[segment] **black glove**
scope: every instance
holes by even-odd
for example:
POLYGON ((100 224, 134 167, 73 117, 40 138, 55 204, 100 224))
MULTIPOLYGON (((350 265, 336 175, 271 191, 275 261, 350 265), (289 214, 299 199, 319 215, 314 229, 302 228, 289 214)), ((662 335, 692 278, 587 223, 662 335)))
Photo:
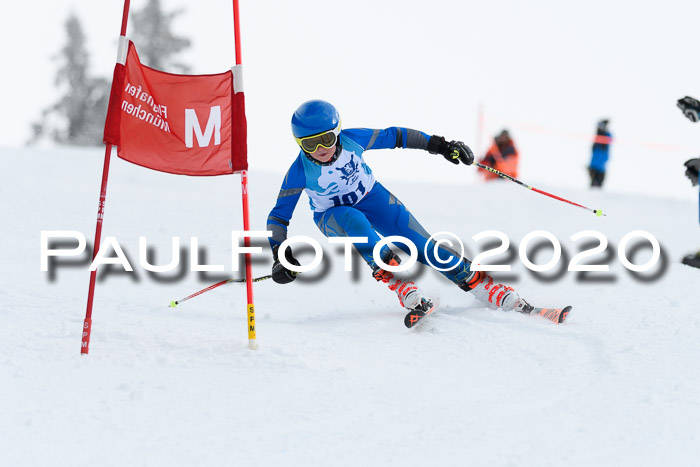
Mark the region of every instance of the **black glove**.
POLYGON ((445 159, 454 164, 459 164, 460 161, 467 165, 471 165, 474 160, 474 156, 470 148, 460 141, 454 141, 446 142, 444 137, 432 135, 428 143, 428 151, 432 154, 441 154, 445 159))
POLYGON ((700 105, 700 101, 691 97, 687 96, 677 101, 677 105, 683 112, 686 117, 693 122, 699 122, 700 105))
POLYGON ((686 161, 684 165, 687 169, 685 174, 690 180, 693 186, 697 186, 699 182, 700 166, 700 158, 696 158, 686 161))
MULTIPOLYGON (((279 284, 285 284, 294 281, 298 273, 285 268, 279 261, 278 253, 279 245, 278 245, 273 248, 273 256, 272 277, 273 281, 279 284)), ((288 247, 285 252, 285 257, 288 262, 296 266, 301 265, 294 257, 290 248, 288 247)))

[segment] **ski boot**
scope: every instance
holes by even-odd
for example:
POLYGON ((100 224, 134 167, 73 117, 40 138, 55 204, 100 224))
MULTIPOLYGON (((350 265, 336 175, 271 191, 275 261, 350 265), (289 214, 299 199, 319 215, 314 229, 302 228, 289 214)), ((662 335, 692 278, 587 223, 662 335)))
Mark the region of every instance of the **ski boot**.
POLYGON ((539 308, 531 305, 517 294, 512 287, 509 287, 502 284, 496 284, 490 276, 481 271, 475 271, 471 277, 463 283, 459 285, 463 290, 471 292, 491 309, 499 308, 505 311, 514 311, 533 316, 538 315, 543 317, 558 324, 563 322, 567 317, 572 308, 571 306, 560 308, 539 308))
MULTIPOLYGON (((383 282, 387 284, 390 290, 394 291, 397 295, 401 306, 409 310, 416 309, 424 306, 424 301, 431 302, 424 297, 422 292, 413 281, 405 281, 395 277, 393 273, 382 269, 375 265, 373 271, 373 277, 379 282, 383 282)), ((400 258, 392 252, 391 255, 385 263, 391 266, 398 266, 400 263, 400 258)))
POLYGON ((479 301, 484 303, 491 309, 500 308, 505 311, 509 311, 514 309, 520 300, 519 296, 512 287, 494 283, 493 278, 482 271, 475 271, 470 278, 458 286, 463 290, 473 293, 479 301))

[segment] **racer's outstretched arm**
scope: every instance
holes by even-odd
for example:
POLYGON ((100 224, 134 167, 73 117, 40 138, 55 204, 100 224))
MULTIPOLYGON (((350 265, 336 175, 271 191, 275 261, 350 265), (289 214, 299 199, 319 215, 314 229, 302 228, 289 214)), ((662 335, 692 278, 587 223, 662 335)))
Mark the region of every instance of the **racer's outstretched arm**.
POLYGON ((382 130, 362 128, 344 130, 345 134, 362 146, 365 150, 378 149, 406 148, 427 150, 432 154, 440 154, 447 160, 455 164, 463 163, 469 165, 473 163, 474 157, 470 148, 460 141, 453 141, 447 142, 444 137, 434 135, 430 136, 421 131, 400 127, 390 127, 382 130))
POLYGON ((272 235, 269 239, 270 245, 273 250, 283 242, 287 237, 287 229, 296 206, 301 194, 305 187, 305 179, 302 162, 298 159, 290 168, 285 177, 279 192, 276 203, 269 215, 267 221, 267 230, 271 231, 272 235))

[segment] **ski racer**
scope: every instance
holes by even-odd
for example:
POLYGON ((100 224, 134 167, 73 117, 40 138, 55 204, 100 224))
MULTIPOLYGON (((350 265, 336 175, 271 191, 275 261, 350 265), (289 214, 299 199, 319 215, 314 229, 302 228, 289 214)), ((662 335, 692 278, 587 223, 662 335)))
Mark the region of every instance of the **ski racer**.
MULTIPOLYGON (((411 313, 426 314, 433 310, 433 301, 423 293, 414 281, 403 281, 381 267, 372 253, 381 236, 401 236, 413 242, 418 252, 418 261, 424 264, 437 264, 433 242, 429 234, 405 206, 375 178, 365 159, 366 150, 408 148, 425 150, 432 154, 439 154, 453 164, 472 164, 474 159, 471 149, 460 141, 447 141, 442 137, 407 128, 366 129, 362 128, 342 129, 339 113, 333 105, 322 100, 312 100, 304 103, 295 110, 291 122, 292 132, 300 150, 284 178, 276 203, 267 220, 267 229, 273 233, 269 240, 273 256, 272 277, 275 282, 286 285, 296 279, 296 273, 286 268, 280 261, 280 244, 287 239, 287 228, 302 191, 307 194, 315 223, 326 237, 367 237, 367 243, 354 243, 355 248, 371 268, 373 277, 397 294, 400 304, 408 310, 407 319, 411 313)), ((470 292, 489 307, 517 311, 530 314, 534 308, 518 295, 512 287, 497 283, 487 274, 470 270, 471 261, 440 244, 438 254, 445 269, 444 276, 466 292, 470 292)), ((400 258, 385 244, 378 253, 384 265, 399 266, 400 258)), ((299 265, 290 248, 286 248, 284 257, 290 265, 299 265)), ((406 246, 399 243, 401 249, 408 252, 406 246)))

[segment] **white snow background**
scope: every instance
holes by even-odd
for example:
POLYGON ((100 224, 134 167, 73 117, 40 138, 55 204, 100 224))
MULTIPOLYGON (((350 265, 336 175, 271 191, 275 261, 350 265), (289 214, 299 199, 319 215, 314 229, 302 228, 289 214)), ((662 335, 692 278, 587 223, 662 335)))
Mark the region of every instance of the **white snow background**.
MULTIPOLYGON (((343 259, 314 226, 303 194, 289 233, 309 235, 323 243, 331 269, 324 275, 312 273, 285 287, 268 281, 255 284, 258 350, 247 349, 245 285, 230 283, 170 309, 167 304, 232 274, 230 231, 242 229, 239 176, 192 178, 153 172, 112 157, 103 235, 116 237, 136 272, 103 274, 96 287, 90 355, 79 355, 89 276, 87 262, 69 267, 63 257, 52 275, 40 271, 40 231, 78 230, 92 242, 104 151, 64 148, 2 150, 0 180, 2 219, 0 306, 0 466, 259 465, 691 465, 698 459, 698 342, 700 331, 697 303, 698 270, 679 264, 679 258, 699 245, 696 201, 590 191, 584 187, 538 187, 606 212, 605 218, 526 190, 513 183, 401 183, 379 169, 374 172, 432 233, 443 229, 458 234, 472 254, 485 245, 470 237, 490 228, 506 233, 515 247, 528 232, 543 229, 555 234, 570 259, 583 245, 568 238, 577 232, 594 228, 609 239, 611 256, 596 255, 591 262, 610 264, 614 282, 580 282, 572 271, 545 283, 526 270, 517 256, 510 260, 517 290, 534 304, 546 306, 574 305, 568 322, 558 326, 544 319, 488 310, 432 270, 417 276, 419 285, 443 304, 420 330, 406 330, 396 295, 372 279, 365 264, 358 264, 357 279, 343 269, 343 259), (138 263, 138 237, 143 234, 156 250, 155 264, 169 263, 171 238, 197 236, 207 255, 201 263, 225 265, 226 273, 203 278, 193 271, 170 283, 152 278, 138 263), (636 281, 617 259, 617 246, 624 235, 639 228, 655 235, 668 259, 667 271, 649 282, 636 281)), ((284 174, 253 170, 250 177, 252 230, 262 230, 284 174)), ((448 171, 470 174, 476 169, 453 165, 419 150, 366 152, 369 165, 383 159, 407 165, 423 159, 448 171)), ((268 252, 254 266, 254 276, 269 274, 268 252)), ((648 247, 629 259, 642 265, 652 256, 648 247)), ((545 250, 531 259, 546 264, 552 253, 545 250)), ((310 261, 311 253, 298 255, 303 262, 310 261)))
MULTIPOLYGON (((259 350, 248 350, 244 284, 228 284, 170 309, 168 304, 235 273, 231 271, 231 230, 242 230, 239 176, 192 178, 156 173, 112 157, 103 235, 116 237, 136 272, 101 274, 96 288, 90 356, 79 355, 89 276, 88 262, 61 258, 52 273, 40 271, 40 232, 46 230, 77 230, 93 241, 104 149, 20 148, 40 112, 60 96, 51 86, 68 12, 72 7, 86 27, 93 75, 111 77, 123 1, 57 0, 40 5, 19 2, 0 21, 7 62, 18 72, 2 74, 3 102, 0 126, 0 466, 393 465, 553 466, 694 465, 700 456, 698 270, 678 264, 681 257, 700 248, 697 195, 683 175, 682 162, 698 155, 700 128, 683 118, 674 101, 687 94, 698 97, 697 35, 685 18, 696 18, 700 3, 677 0, 658 5, 598 0, 577 4, 552 1, 368 1, 240 2, 249 137, 251 228, 262 231, 286 170, 297 150, 289 133, 290 114, 304 100, 321 97, 337 104, 346 127, 405 126, 465 141, 481 156, 494 133, 508 126, 522 155, 520 180, 606 213, 604 218, 505 182, 481 184, 474 168, 456 167, 419 150, 369 151, 366 157, 375 174, 431 232, 450 231, 463 239, 471 256, 486 246, 471 236, 490 229, 507 234, 515 252, 510 283, 534 305, 575 307, 567 322, 559 326, 540 318, 488 310, 431 270, 416 276, 422 289, 441 300, 441 308, 420 330, 405 330, 402 311, 394 294, 372 280, 366 266, 356 261, 356 274, 343 271, 343 258, 317 231, 302 195, 289 234, 311 236, 324 244, 329 269, 282 287, 268 280, 254 285, 259 350), (531 274, 517 256, 517 247, 528 232, 546 230, 557 236, 565 253, 555 269, 565 266, 587 240, 571 241, 571 235, 592 228, 610 240, 608 250, 590 261, 610 264, 611 271, 582 282, 574 272, 531 274), (138 236, 147 236, 158 265, 169 262, 173 236, 187 248, 191 236, 198 236, 207 264, 224 264, 225 273, 148 275, 139 264, 138 236), (667 267, 633 277, 616 256, 621 238, 634 230, 647 230, 661 242, 667 267), (604 191, 589 191, 585 171, 596 121, 609 116, 615 138, 604 191), (479 105, 485 113, 484 131, 477 133, 479 105)), ((167 0, 163 8, 185 7, 175 31, 194 40, 185 57, 197 73, 221 72, 234 64, 230 2, 167 0)), ((255 257, 254 275, 270 274, 268 251, 255 257)), ((642 265, 651 255, 645 248, 629 259, 642 265)), ((547 249, 530 258, 541 265, 552 256, 547 249)))

